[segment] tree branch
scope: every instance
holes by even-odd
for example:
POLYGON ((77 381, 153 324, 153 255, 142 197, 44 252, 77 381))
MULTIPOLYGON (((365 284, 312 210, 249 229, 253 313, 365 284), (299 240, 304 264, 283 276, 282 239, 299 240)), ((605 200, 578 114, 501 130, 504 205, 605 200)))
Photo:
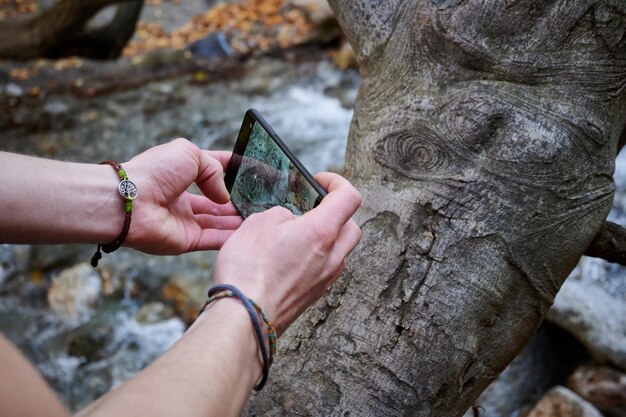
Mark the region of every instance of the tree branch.
POLYGON ((626 265, 626 229, 617 224, 607 221, 606 220, 600 230, 586 251, 585 255, 604 259, 610 262, 626 265))
POLYGON ((109 59, 117 57, 132 34, 142 6, 143 0, 87 0, 83 1, 59 0, 50 8, 37 15, 13 19, 0 23, 0 57, 13 59, 52 58, 75 55, 98 59, 109 59), (86 26, 87 22, 103 8, 116 3, 121 3, 112 22, 104 28, 90 29, 86 26))

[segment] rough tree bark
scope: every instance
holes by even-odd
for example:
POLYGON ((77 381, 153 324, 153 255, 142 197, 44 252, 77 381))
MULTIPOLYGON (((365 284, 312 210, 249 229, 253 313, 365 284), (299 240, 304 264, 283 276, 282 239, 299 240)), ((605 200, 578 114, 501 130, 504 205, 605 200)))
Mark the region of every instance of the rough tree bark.
POLYGON ((0 22, 0 57, 12 59, 55 58, 74 55, 97 59, 110 59, 117 58, 134 32, 143 4, 143 0, 59 0, 48 9, 36 15, 16 18, 0 22), (88 26, 89 20, 104 8, 119 3, 115 14, 110 23, 102 27, 92 28, 88 26))
POLYGON ((460 416, 531 338, 562 284, 600 228, 612 204, 614 159, 626 121, 626 3, 622 0, 330 0, 333 10, 356 52, 363 78, 349 137, 346 172, 362 192, 364 203, 356 218, 364 230, 363 240, 349 260, 347 271, 322 301, 307 312, 280 340, 280 351, 267 388, 250 402, 246 413, 259 416, 306 415, 329 416, 460 416))

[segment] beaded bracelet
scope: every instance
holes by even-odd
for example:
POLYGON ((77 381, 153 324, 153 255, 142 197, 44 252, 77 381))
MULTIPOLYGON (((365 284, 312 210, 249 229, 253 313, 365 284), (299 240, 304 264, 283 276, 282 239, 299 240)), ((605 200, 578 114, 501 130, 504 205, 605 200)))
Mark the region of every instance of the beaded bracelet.
POLYGON ((91 264, 94 268, 98 266, 98 262, 102 257, 101 250, 106 253, 110 253, 116 250, 122 245, 128 234, 132 218, 133 200, 137 198, 138 192, 138 188, 133 182, 129 180, 128 176, 122 165, 114 161, 104 161, 100 163, 111 165, 118 175, 120 179, 120 182, 118 186, 118 191, 124 202, 124 206, 125 218, 121 233, 118 236, 114 241, 107 244, 98 244, 97 249, 91 259, 91 264))
POLYGON ((208 294, 208 299, 200 309, 198 316, 204 311, 209 304, 217 300, 225 298, 235 298, 239 299, 246 309, 250 317, 257 339, 263 360, 263 375, 260 382, 254 388, 255 391, 260 391, 266 383, 269 375, 269 368, 272 364, 276 349, 277 333, 275 328, 262 309, 259 304, 245 296, 240 290, 231 285, 224 284, 215 286, 209 289, 208 294), (268 355, 258 315, 260 315, 268 328, 268 338, 270 351, 268 355))

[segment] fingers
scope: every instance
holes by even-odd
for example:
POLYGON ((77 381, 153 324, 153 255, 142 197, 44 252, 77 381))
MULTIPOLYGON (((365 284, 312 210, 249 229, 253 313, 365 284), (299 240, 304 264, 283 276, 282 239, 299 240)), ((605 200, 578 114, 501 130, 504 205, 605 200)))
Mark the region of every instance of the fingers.
POLYGON ((358 191, 353 187, 349 181, 337 174, 329 173, 318 173, 315 178, 324 188, 328 190, 328 194, 315 209, 305 214, 303 217, 309 217, 317 224, 319 228, 326 228, 330 227, 332 232, 336 235, 342 227, 346 224, 359 207, 361 203, 361 197, 358 191))
POLYGON ((336 271, 342 264, 344 260, 353 250, 361 239, 361 230, 354 220, 350 219, 341 229, 333 247, 329 255, 327 264, 332 271, 336 271))
POLYGON ((221 153, 217 152, 211 153, 207 151, 199 150, 199 162, 198 173, 196 183, 204 195, 215 202, 223 204, 231 200, 226 188, 223 177, 224 170, 225 156, 221 153), (220 159, 216 159, 213 154, 217 155, 220 159))
POLYGON ((292 212, 285 208, 280 206, 276 206, 263 212, 253 214, 246 219, 244 223, 250 227, 255 227, 258 225, 268 224, 277 225, 290 220, 297 218, 292 212))
POLYGON ((164 171, 171 175, 179 175, 174 181, 173 191, 180 192, 180 188, 187 188, 191 181, 195 181, 203 194, 215 202, 223 204, 229 202, 230 198, 224 183, 223 174, 230 159, 230 152, 220 151, 215 152, 202 150, 185 138, 178 138, 166 144, 155 147, 135 157, 140 158, 150 167, 158 163, 164 165, 164 171), (193 173, 193 168, 197 168, 197 172, 193 173))
POLYGON ((203 195, 198 195, 190 193, 185 193, 191 204, 191 209, 194 214, 209 214, 219 216, 240 216, 239 212, 231 202, 224 204, 218 204, 212 201, 203 195))
POLYGON ((203 229, 197 243, 195 247, 191 248, 191 251, 214 250, 219 250, 223 246, 226 241, 235 231, 233 230, 205 229, 203 229))
POLYGON ((196 214, 194 217, 199 226, 203 229, 236 230, 243 222, 242 217, 238 215, 234 216, 217 216, 209 214, 196 214))
POLYGON ((226 151, 212 151, 202 150, 204 151, 201 151, 206 153, 210 156, 219 161, 221 165, 224 172, 226 171, 232 155, 232 152, 226 151))
POLYGON ((360 228, 354 220, 350 219, 342 228, 332 251, 335 254, 342 260, 351 253, 361 239, 362 233, 360 228))
POLYGON ((333 284, 341 275, 345 269, 345 264, 346 266, 345 260, 342 260, 339 266, 335 271, 331 279, 331 282, 327 289, 328 290, 330 290, 332 286, 332 282, 333 284))

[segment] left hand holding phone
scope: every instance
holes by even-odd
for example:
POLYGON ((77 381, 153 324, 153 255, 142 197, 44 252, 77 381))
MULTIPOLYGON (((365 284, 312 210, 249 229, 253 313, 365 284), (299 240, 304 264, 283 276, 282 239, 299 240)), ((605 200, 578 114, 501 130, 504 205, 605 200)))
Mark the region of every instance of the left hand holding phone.
POLYGON ((135 201, 131 226, 125 245, 150 254, 168 255, 201 250, 219 249, 233 232, 243 221, 236 209, 232 204, 223 179, 223 172, 230 159, 230 152, 213 152, 200 149, 186 139, 177 139, 172 142, 149 149, 123 164, 129 176, 136 183, 141 196, 135 201), (204 195, 196 195, 186 191, 193 182, 204 195))
POLYGON ((361 237, 361 230, 351 218, 361 204, 360 194, 346 179, 334 173, 320 173, 315 178, 329 192, 319 206, 299 217, 282 207, 275 207, 264 212, 251 215, 227 241, 219 252, 215 269, 215 284, 233 284, 262 306, 280 334, 310 305, 315 302, 343 271, 345 257, 354 249, 361 237))

